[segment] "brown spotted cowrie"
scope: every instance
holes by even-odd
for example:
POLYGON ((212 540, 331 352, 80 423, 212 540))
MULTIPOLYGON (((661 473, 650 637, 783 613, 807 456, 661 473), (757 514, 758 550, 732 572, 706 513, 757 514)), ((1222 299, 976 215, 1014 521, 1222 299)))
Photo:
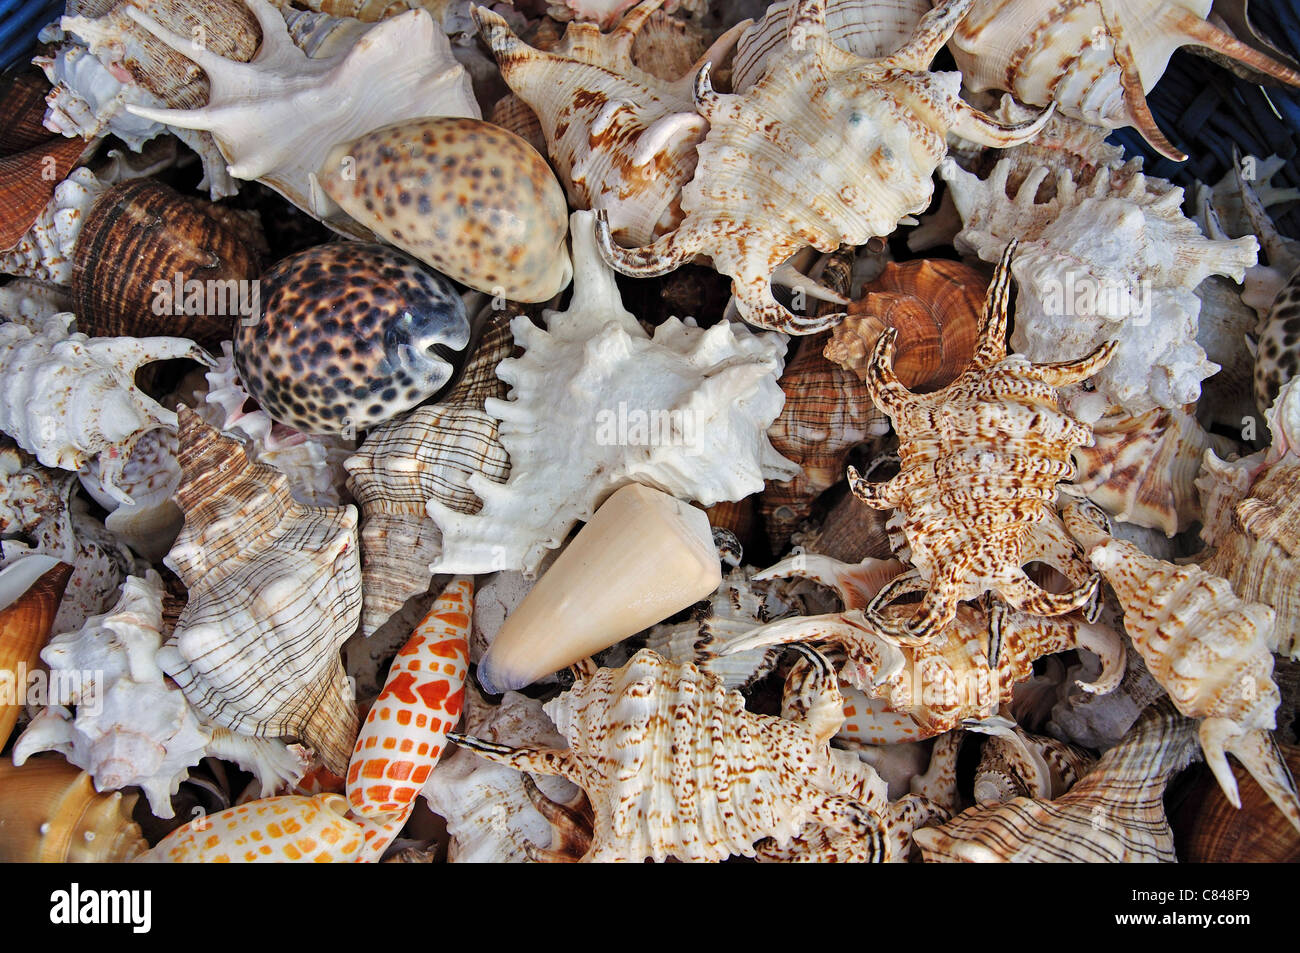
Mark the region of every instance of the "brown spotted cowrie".
POLYGON ((235 366, 247 390, 271 417, 297 430, 314 434, 345 433, 349 428, 364 429, 402 413, 439 391, 452 377, 471 334, 464 304, 452 283, 401 251, 379 244, 344 242, 313 247, 282 260, 262 276, 260 283, 261 308, 256 320, 237 324, 234 341, 235 366))
POLYGON ((568 210, 563 190, 544 158, 523 139, 488 122, 467 118, 427 118, 390 125, 334 147, 318 178, 322 187, 348 214, 383 238, 458 281, 484 292, 523 302, 546 301, 568 285, 573 270, 565 246, 568 210))

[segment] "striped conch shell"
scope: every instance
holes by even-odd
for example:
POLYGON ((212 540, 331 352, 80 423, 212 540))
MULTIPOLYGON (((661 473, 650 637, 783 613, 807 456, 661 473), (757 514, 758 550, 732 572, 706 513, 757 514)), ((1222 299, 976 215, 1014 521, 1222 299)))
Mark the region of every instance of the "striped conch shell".
POLYGON ((156 863, 285 863, 324 863, 357 861, 362 849, 362 828, 346 816, 346 798, 337 794, 326 793, 313 796, 286 795, 252 801, 215 814, 201 816, 170 833, 139 860, 156 863))
POLYGON ((932 172, 947 152, 946 135, 950 131, 985 145, 1006 147, 1034 136, 1045 119, 1004 127, 958 98, 960 75, 927 73, 928 66, 974 0, 952 0, 924 17, 907 43, 891 56, 867 59, 835 47, 826 27, 825 0, 800 0, 789 22, 790 47, 772 61, 763 77, 742 95, 719 94, 711 87, 709 66, 700 69, 695 86, 695 111, 709 123, 694 176, 682 193, 683 223, 647 246, 629 250, 616 245, 606 216, 598 217, 597 232, 601 252, 619 271, 632 276, 655 276, 672 270, 701 254, 710 255, 716 270, 730 276, 740 317, 760 327, 807 335, 831 327, 843 317, 842 312, 814 317, 795 314, 777 301, 770 286, 775 271, 805 245, 829 253, 842 244, 863 245, 873 237, 890 235, 902 219, 927 208, 933 193, 932 172))
POLYGON ((344 460, 349 489, 362 513, 361 533, 363 597, 362 632, 367 638, 384 625, 410 597, 428 591, 431 579, 430 563, 441 554, 441 535, 436 523, 427 515, 426 504, 433 498, 459 513, 475 514, 484 506, 468 484, 473 475, 497 484, 504 482, 510 473, 510 460, 498 437, 499 421, 485 410, 485 400, 505 398, 507 384, 496 376, 497 367, 515 348, 510 321, 521 312, 513 308, 487 310, 480 318, 482 327, 461 375, 445 396, 372 429, 356 453, 344 460))
POLYGON ((973 90, 1008 90, 1029 105, 1055 104, 1065 114, 1108 128, 1134 126, 1159 153, 1181 162, 1185 157, 1158 128, 1145 98, 1163 74, 1172 54, 1183 45, 1240 63, 1266 78, 1300 86, 1300 72, 1239 41, 1231 34, 1205 21, 1213 0, 978 0, 949 43, 966 85, 973 90))
POLYGON ((7 758, 0 760, 0 863, 116 863, 133 860, 149 848, 138 826, 131 817, 138 795, 117 793, 96 793, 90 775, 53 754, 33 758, 21 767, 14 767, 7 758))
POLYGON ((842 703, 830 665, 810 650, 801 650, 811 661, 805 681, 792 692, 803 708, 799 720, 754 714, 745 709, 743 697, 690 664, 676 665, 645 649, 619 669, 600 669, 544 707, 571 744, 568 749, 508 747, 454 735, 453 740, 492 761, 521 770, 565 777, 586 790, 595 813, 593 842, 584 862, 657 860, 719 861, 733 854, 754 856, 756 841, 769 836, 781 848, 812 822, 857 839, 862 855, 882 859, 888 854, 880 816, 849 792, 858 778, 833 756, 828 742, 842 720, 842 703))
POLYGON ((953 618, 958 602, 992 591, 1018 609, 1035 615, 1058 616, 1075 610, 1093 597, 1098 583, 1055 518, 1056 483, 1074 474, 1068 453, 1093 439, 1090 428, 1059 409, 1058 388, 1085 380, 1107 365, 1116 347, 1110 342, 1073 361, 1040 365, 1006 351, 1006 309, 1014 244, 1007 245, 990 288, 971 365, 951 385, 929 394, 912 394, 890 367, 897 331, 888 328, 877 341, 865 381, 872 400, 890 416, 899 437, 900 474, 887 482, 873 485, 849 468, 850 487, 857 497, 876 509, 896 507, 917 576, 930 585, 921 604, 910 618, 884 617, 868 609, 873 624, 897 638, 916 643, 934 635, 953 618), (1064 593, 1050 593, 1030 581, 1023 568, 1036 548, 1053 547, 1066 555, 1060 567, 1075 587, 1064 593))
POLYGON ((185 583, 190 595, 169 641, 158 653, 158 665, 179 684, 194 707, 213 723, 245 735, 263 737, 302 736, 334 773, 343 774, 355 739, 356 713, 338 650, 358 625, 361 601, 355 507, 306 507, 292 500, 285 476, 269 466, 251 463, 242 444, 201 423, 195 413, 182 406, 179 460, 185 475, 175 495, 186 515, 184 528, 164 561, 185 583))
MULTIPOLYGON (((468 635, 473 605, 474 579, 461 576, 451 581, 393 661, 383 689, 374 702, 358 736, 347 774, 347 796, 352 813, 384 824, 396 834, 415 807, 416 797, 446 748, 447 735, 460 719, 469 660, 468 635)), ((368 830, 363 859, 377 859, 388 844, 368 830)))
POLYGON ((1300 796, 1271 736, 1280 695, 1272 676, 1275 612, 1265 604, 1238 599, 1227 581, 1194 565, 1180 566, 1150 557, 1129 542, 1114 539, 1102 528, 1106 519, 1096 508, 1077 503, 1066 510, 1067 528, 1087 547, 1091 561, 1106 577, 1123 609, 1125 629, 1153 675, 1167 691, 1181 713, 1200 720, 1199 735, 1205 757, 1229 800, 1239 807, 1241 799, 1225 754, 1234 753, 1288 819, 1300 830, 1300 796))
POLYGON ((512 91, 538 115, 551 159, 575 209, 605 210, 617 240, 640 246, 681 223, 680 191, 696 170, 696 149, 709 124, 692 110, 691 85, 697 68, 724 55, 749 21, 736 25, 719 39, 682 78, 666 81, 633 64, 631 52, 639 31, 665 0, 643 0, 606 35, 591 23, 570 23, 560 44, 546 53, 524 44, 501 17, 481 6, 474 9, 474 17, 512 91))
POLYGON ((234 178, 259 180, 313 216, 355 238, 368 235, 322 191, 315 179, 334 145, 397 122, 434 115, 480 117, 466 71, 454 60, 447 38, 425 10, 415 10, 374 24, 349 47, 322 58, 311 58, 293 43, 281 13, 267 0, 245 0, 262 30, 262 44, 246 64, 193 44, 148 14, 131 7, 127 15, 154 38, 197 64, 207 75, 212 89, 206 106, 190 109, 162 109, 127 105, 129 113, 179 128, 211 131, 234 178))
MULTIPOLYGON (((925 739, 952 730, 968 719, 987 718, 1012 697, 1014 687, 1031 676, 1036 659, 1078 648, 1086 649, 1101 658, 1102 672, 1093 683, 1079 685, 1091 693, 1104 694, 1117 687, 1124 674, 1124 646, 1118 635, 1105 627, 1076 617, 1041 618, 998 606, 987 612, 963 603, 936 637, 922 644, 900 644, 862 610, 871 591, 879 589, 878 597, 892 591, 885 581, 901 567, 896 563, 868 559, 855 568, 820 556, 793 556, 759 575, 803 575, 837 589, 846 608, 840 613, 785 618, 730 639, 719 651, 723 655, 781 644, 833 642, 848 656, 839 674, 849 685, 867 694, 844 714, 855 738, 869 744, 891 744, 925 739)), ((887 605, 876 610, 886 620, 905 619, 913 606, 887 605)))
POLYGON ((208 364, 211 360, 194 342, 179 338, 94 338, 71 332, 74 315, 64 313, 51 317, 39 334, 13 322, 0 325, 0 378, 3 382, 3 401, 0 405, 0 428, 45 466, 76 470, 93 458, 99 461, 99 477, 108 493, 124 504, 134 502, 121 486, 124 469, 139 438, 157 427, 176 428, 176 415, 160 406, 136 386, 133 376, 141 366, 157 361, 185 358, 208 364))
POLYGON ((1175 862, 1174 841, 1162 800, 1167 782, 1195 757, 1194 724, 1178 714, 1166 700, 1151 705, 1120 744, 1107 752, 1093 770, 1061 797, 1051 800, 1016 797, 1000 804, 972 807, 945 824, 916 831, 913 836, 926 862, 1175 862))

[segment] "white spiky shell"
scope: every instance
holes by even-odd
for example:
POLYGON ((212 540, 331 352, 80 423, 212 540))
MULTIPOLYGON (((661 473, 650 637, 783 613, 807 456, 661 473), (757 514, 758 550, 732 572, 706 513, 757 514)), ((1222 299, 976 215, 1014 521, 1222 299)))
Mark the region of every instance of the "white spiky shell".
MULTIPOLYGON (((529 860, 529 847, 544 850, 554 847, 552 825, 528 799, 521 773, 511 768, 485 761, 469 750, 457 749, 438 763, 421 792, 432 811, 445 819, 451 839, 447 857, 452 863, 521 862, 529 860)), ((498 706, 488 705, 472 687, 467 688, 465 730, 475 736, 508 745, 563 746, 564 740, 542 709, 542 702, 514 692, 506 692, 498 706)), ((561 805, 572 806, 583 799, 577 786, 561 778, 537 775, 533 779, 544 796, 561 805)))
POLYGON ((76 478, 73 474, 44 468, 12 447, 0 448, 0 535, 0 568, 37 553, 48 554, 75 567, 54 620, 53 632, 68 632, 80 628, 88 617, 108 611, 116 600, 119 587, 132 568, 133 559, 130 553, 103 525, 89 515, 85 501, 75 494, 76 478))
MULTIPOLYGON (((54 194, 23 237, 14 247, 0 254, 0 272, 27 277, 61 286, 70 286, 72 278, 74 247, 82 226, 95 200, 108 186, 86 167, 72 170, 67 179, 55 186, 54 194)), ((38 330, 42 325, 33 324, 33 329, 38 330)))
POLYGON ((425 10, 415 10, 373 25, 348 48, 314 60, 293 43, 281 13, 266 0, 246 0, 261 27, 263 38, 256 55, 246 64, 200 49, 142 12, 131 12, 131 19, 156 38, 198 64, 208 75, 212 90, 207 106, 189 111, 127 106, 132 113, 177 127, 211 131, 235 178, 260 180, 308 213, 356 238, 367 236, 320 188, 315 179, 333 146, 390 124, 431 115, 481 117, 465 71, 452 56, 448 40, 425 10))
POLYGON ((158 428, 147 432, 138 440, 123 468, 120 486, 133 502, 129 504, 120 503, 99 479, 99 466, 96 460, 89 460, 79 473, 82 486, 106 511, 105 528, 150 562, 160 560, 170 547, 183 522, 183 515, 171 497, 181 478, 181 470, 176 460, 177 436, 173 430, 158 428))
POLYGON ((27 326, 34 331, 39 331, 48 319, 55 314, 70 310, 72 303, 71 295, 61 286, 31 279, 17 278, 0 288, 0 318, 27 326))
POLYGON ((74 316, 65 313, 51 317, 40 334, 14 323, 0 325, 0 386, 3 390, 3 403, 0 407, 0 428, 47 466, 75 470, 97 457, 105 490, 122 503, 134 502, 121 485, 123 471, 137 441, 151 429, 176 426, 176 417, 142 392, 133 381, 137 368, 155 361, 183 358, 209 364, 206 353, 192 341, 179 338, 95 338, 70 331, 74 316))
POLYGON ((356 713, 339 655, 340 645, 356 630, 361 604, 356 507, 307 507, 292 500, 285 476, 269 466, 251 463, 242 445, 201 423, 193 412, 181 407, 180 459, 185 475, 175 495, 186 514, 185 525, 164 562, 184 581, 190 594, 171 637, 158 654, 158 662, 207 720, 242 734, 263 737, 302 736, 336 775, 345 773, 356 731, 356 713))
POLYGON ((425 509, 432 498, 458 512, 473 515, 483 506, 467 483, 473 474, 497 484, 505 481, 510 471, 509 458, 498 438, 498 420, 484 410, 485 399, 505 397, 506 386, 496 375, 497 365, 513 351, 514 343, 510 328, 511 310, 488 310, 478 340, 457 382, 440 401, 417 408, 372 429, 359 450, 344 462, 349 487, 363 515, 361 530, 363 594, 362 632, 367 638, 384 625, 411 596, 428 591, 431 578, 430 564, 441 553, 441 533, 425 509))
POLYGON ((1224 275, 1239 281, 1256 258, 1258 244, 1251 236, 1224 242, 1207 239, 1179 209, 1184 191, 1140 172, 1140 159, 1093 176, 1088 184, 1077 183, 1068 168, 1041 165, 1013 190, 1008 181, 1017 164, 1014 156, 1000 160, 985 180, 965 171, 949 158, 938 166, 965 224, 956 246, 995 262, 1008 241, 1017 237, 1021 244, 1012 268, 1020 287, 1011 346, 1034 361, 1081 353, 1112 338, 1120 343, 1116 356, 1095 379, 1097 414, 1113 404, 1139 415, 1155 407, 1177 408, 1199 398, 1201 381, 1220 368, 1208 361, 1196 338, 1200 302, 1193 290, 1210 274, 1224 275), (1035 201, 1045 181, 1055 186, 1046 201, 1035 201))
POLYGON ((484 502, 479 513, 465 514, 433 498, 426 508, 443 535, 443 551, 431 571, 476 573, 515 568, 533 573, 546 550, 559 546, 577 521, 588 520, 599 504, 617 488, 635 481, 708 506, 722 500, 738 500, 762 488, 764 479, 790 479, 796 469, 772 448, 765 431, 779 413, 783 396, 776 382, 782 367, 783 337, 757 334, 725 321, 703 330, 672 317, 649 335, 623 307, 614 278, 593 247, 590 212, 574 212, 572 222, 575 268, 574 293, 568 311, 543 313, 548 330, 539 329, 525 315, 512 319, 511 328, 524 356, 499 362, 497 376, 511 386, 510 400, 487 399, 484 409, 500 421, 499 438, 512 460, 528 461, 528 468, 513 467, 508 480, 499 484, 483 473, 468 476, 467 487, 484 502), (646 415, 642 436, 620 423, 636 412, 646 415), (651 413, 664 424, 654 436, 649 430, 651 413))

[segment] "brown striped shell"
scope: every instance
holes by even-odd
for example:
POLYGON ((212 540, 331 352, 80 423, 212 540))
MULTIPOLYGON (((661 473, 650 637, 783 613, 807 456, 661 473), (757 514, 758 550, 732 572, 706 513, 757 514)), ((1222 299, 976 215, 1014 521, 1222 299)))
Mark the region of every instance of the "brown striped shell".
POLYGON ((6 758, 0 760, 0 863, 114 863, 132 860, 149 848, 131 815, 138 795, 125 796, 120 792, 97 794, 89 774, 67 763, 60 755, 53 754, 34 757, 18 769, 6 758))
POLYGON ((1167 701, 1150 706, 1120 744, 1106 753, 1093 770, 1061 797, 1051 800, 1016 797, 1002 804, 972 807, 945 824, 917 831, 913 836, 927 862, 1175 862, 1174 840, 1162 799, 1168 781, 1195 757, 1195 729, 1192 722, 1178 714, 1167 701))
POLYGON ((988 282, 979 271, 963 263, 939 259, 924 259, 898 263, 889 262, 880 276, 863 287, 863 295, 849 305, 846 319, 836 327, 825 347, 826 358, 864 377, 877 340, 886 328, 895 328, 898 336, 895 345, 894 372, 913 393, 927 393, 947 386, 961 374, 973 356, 988 282))
MULTIPOLYGON (((1210 773, 1202 774, 1173 809, 1170 817, 1180 860, 1189 863, 1236 863, 1249 862, 1300 863, 1300 834, 1281 817, 1265 793, 1244 768, 1233 764, 1242 803, 1240 810, 1229 802, 1210 773)), ((1300 775, 1300 747, 1279 746, 1293 776, 1300 775)))
POLYGON ((0 155, 0 251, 9 250, 19 243, 52 198, 56 188, 67 176, 85 153, 94 149, 79 139, 53 136, 24 150, 0 155))
POLYGON ((350 489, 362 513, 361 534, 363 597, 362 632, 368 637, 381 627, 410 597, 427 591, 432 575, 429 566, 441 551, 441 534, 425 508, 433 498, 461 513, 477 513, 483 505, 466 482, 474 473, 500 484, 509 477, 510 459, 497 437, 498 421, 483 409, 486 398, 504 399, 507 387, 496 375, 497 364, 512 353, 514 345, 510 324, 518 309, 490 310, 461 376, 443 398, 372 429, 358 451, 344 462, 350 489))
POLYGON ((340 645, 354 632, 360 615, 361 593, 355 507, 307 507, 292 500, 285 475, 270 467, 251 463, 242 444, 201 423, 195 412, 181 406, 178 460, 185 474, 175 495, 185 513, 185 525, 164 562, 188 588, 188 601, 169 640, 158 653, 158 663, 208 721, 244 735, 260 737, 302 736, 334 773, 345 773, 357 729, 357 716, 339 654, 340 645))
POLYGON ((246 220, 231 209, 181 194, 154 179, 142 178, 115 184, 98 197, 86 217, 75 246, 72 285, 79 330, 93 337, 166 335, 191 339, 211 349, 230 336, 241 314, 240 303, 250 299, 249 283, 259 275, 265 242, 257 222, 246 220))

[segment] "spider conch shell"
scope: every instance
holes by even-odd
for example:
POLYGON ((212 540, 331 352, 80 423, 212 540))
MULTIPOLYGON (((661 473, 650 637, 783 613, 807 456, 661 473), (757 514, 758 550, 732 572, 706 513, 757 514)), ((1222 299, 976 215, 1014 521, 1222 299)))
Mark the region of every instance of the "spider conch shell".
MULTIPOLYGON (((351 811, 372 820, 394 822, 386 825, 396 832, 412 814, 417 796, 446 748, 447 735, 459 722, 469 661, 468 635, 473 606, 474 580, 469 577, 456 577, 451 581, 394 659, 382 690, 372 706, 359 735, 348 769, 347 795, 351 811)), ((366 855, 372 860, 381 855, 388 842, 367 830, 366 855)))
POLYGON ((1111 538, 1101 527, 1105 516, 1082 503, 1066 508, 1067 528, 1087 547, 1091 561, 1106 577, 1124 610, 1125 629, 1153 675, 1168 692, 1181 713, 1201 720, 1199 734, 1205 757, 1229 800, 1239 807, 1241 801, 1225 753, 1235 754, 1292 824, 1300 831, 1300 797, 1271 736, 1280 695, 1272 676, 1275 612, 1265 604, 1238 599, 1227 581, 1194 565, 1180 566, 1150 557, 1131 543, 1111 538))
POLYGON ((497 60, 504 78, 518 97, 537 113, 549 154, 574 208, 606 210, 615 239, 633 245, 643 245, 681 222, 680 193, 696 169, 696 149, 709 124, 692 110, 691 82, 698 66, 722 58, 748 21, 738 24, 721 37, 681 79, 668 82, 634 65, 631 53, 636 36, 664 0, 645 0, 625 15, 612 32, 603 35, 594 24, 570 22, 560 43, 548 52, 536 50, 519 40, 500 16, 481 7, 474 8, 475 20, 497 60))
POLYGON ((982 180, 948 159, 938 165, 965 225, 955 241, 958 249, 994 262, 1010 239, 1019 239, 1022 248, 1012 267, 1020 288, 1011 347, 1036 362, 1086 350, 1108 340, 1118 340, 1117 354, 1095 382, 1097 410, 1090 418, 1115 405, 1136 416, 1157 407, 1178 408, 1199 399, 1201 381, 1219 370, 1196 341, 1201 303, 1194 290, 1207 276, 1218 274, 1240 281, 1257 256, 1258 243, 1251 235, 1229 241, 1207 239, 1180 210, 1184 190, 1140 172, 1140 160, 1111 164, 1084 181, 1063 164, 1035 164, 1017 186, 1010 177, 1024 168, 1014 149, 982 180))
POLYGON ((1022 612, 1053 617, 1075 610, 1093 597, 1098 582, 1055 517, 1056 484, 1074 474, 1069 452, 1092 441, 1091 428, 1060 410, 1058 388, 1094 376, 1114 355, 1114 342, 1105 343, 1075 361, 1036 365, 1020 354, 1006 355, 1006 307, 1014 242, 1004 252, 989 290, 972 364, 951 384, 930 394, 912 394, 890 368, 897 331, 888 328, 877 341, 865 379, 872 400, 891 417, 899 436, 900 473, 888 482, 872 485, 849 468, 851 491, 877 510, 895 506, 917 575, 930 586, 911 619, 886 618, 869 609, 874 624, 895 637, 914 642, 931 637, 952 619, 958 602, 991 590, 1022 612), (1035 550, 1053 549, 1063 556, 1060 567, 1075 587, 1066 593, 1051 593, 1030 581, 1023 569, 1035 550))
POLYGON ((1166 700, 1150 706, 1122 742, 1106 753, 1095 767, 1066 793, 1053 801, 1018 797, 997 805, 972 807, 945 824, 916 831, 913 836, 926 862, 1175 862, 1174 840, 1164 808, 1163 795, 1168 781, 1195 757, 1194 724, 1178 714, 1166 700))
POLYGON ((466 514, 433 498, 426 509, 443 534, 443 551, 431 571, 474 573, 513 569, 534 573, 547 549, 558 547, 576 522, 587 519, 611 492, 634 481, 704 504, 741 499, 762 488, 764 479, 789 479, 797 470, 773 450, 765 432, 779 412, 783 397, 776 381, 781 369, 785 340, 722 321, 705 330, 671 318, 648 335, 622 305, 613 274, 593 249, 590 212, 574 212, 571 229, 575 266, 574 295, 567 311, 542 313, 548 329, 537 328, 525 315, 514 318, 510 325, 524 356, 499 362, 496 375, 512 387, 510 401, 487 399, 485 411, 500 420, 499 439, 512 460, 528 461, 527 469, 513 468, 505 484, 475 473, 465 482, 484 505, 477 514, 466 514))
POLYGON ((1161 530, 1171 537, 1202 517, 1195 483, 1204 453, 1211 445, 1224 452, 1231 442, 1208 434, 1190 412, 1157 408, 1140 415, 1130 415, 1116 409, 1093 424, 1093 445, 1075 448, 1071 454, 1077 470, 1072 482, 1059 485, 1064 494, 1085 496, 1120 521, 1161 530))
POLYGON ((132 568, 133 556, 103 525, 89 515, 87 504, 76 492, 76 475, 43 467, 14 447, 0 448, 0 548, 0 568, 40 555, 71 564, 75 568, 54 620, 54 633, 77 630, 89 616, 107 611, 116 600, 119 587, 132 568))
POLYGON ((176 428, 176 416, 149 398, 133 382, 137 368, 156 361, 183 358, 210 364, 205 352, 192 341, 178 338, 89 338, 71 331, 74 315, 64 313, 51 317, 39 334, 15 323, 0 324, 0 377, 3 381, 3 403, 0 407, 0 427, 46 466, 74 470, 96 458, 105 490, 121 503, 134 502, 119 484, 137 441, 147 432, 159 427, 176 428))
POLYGON ((355 737, 356 713, 338 651, 357 626, 361 604, 356 507, 308 507, 291 500, 286 478, 271 467, 251 462, 243 445, 202 424, 192 410, 180 408, 180 462, 185 475, 175 495, 187 515, 184 528, 164 562, 183 580, 190 595, 169 641, 158 653, 158 665, 177 682, 195 708, 213 723, 241 734, 263 737, 302 736, 331 770, 343 775, 355 737))
POLYGON ((1300 586, 1297 582, 1296 562, 1300 552, 1300 496, 1295 492, 1300 480, 1300 460, 1289 454, 1260 473, 1241 500, 1225 508, 1225 526, 1209 553, 1198 558, 1204 570, 1227 580, 1236 594, 1244 600, 1266 603, 1276 612, 1276 653, 1296 659, 1300 657, 1300 586))
POLYGON ((362 514, 361 532, 363 597, 362 632, 367 638, 384 625, 410 597, 427 591, 431 578, 430 564, 441 552, 441 533, 426 511, 427 501, 436 499, 457 512, 476 514, 484 505, 467 484, 474 473, 495 483, 504 483, 510 472, 510 460, 498 437, 498 421, 484 410, 485 399, 506 397, 506 384, 496 376, 496 366, 514 350, 510 322, 517 312, 510 308, 486 312, 480 335, 458 380, 440 401, 420 407, 372 429, 357 452, 344 461, 349 488, 362 514))
POLYGON ((171 131, 201 156, 204 174, 200 188, 208 188, 213 199, 234 195, 237 189, 211 136, 207 132, 167 127, 125 111, 127 104, 184 109, 202 106, 210 92, 206 77, 191 67, 182 50, 174 51, 158 43, 132 20, 132 13, 146 11, 169 29, 187 35, 187 45, 203 46, 217 54, 244 63, 256 52, 259 38, 257 23, 240 0, 113 0, 92 4, 69 4, 70 14, 42 34, 44 38, 64 40, 51 54, 34 59, 54 86, 47 98, 46 127, 70 137, 90 138, 113 134, 138 153, 147 141, 171 131))
MULTIPOLYGON (((864 58, 885 57, 896 51, 911 39, 920 20, 931 8, 930 0, 826 0, 826 26, 830 40, 836 47, 864 58)), ((762 18, 746 29, 739 39, 732 67, 732 90, 742 94, 762 77, 771 61, 788 48, 789 23, 797 5, 797 0, 779 0, 768 6, 762 18)))
POLYGON ((951 131, 986 145, 1005 147, 1032 137, 1048 117, 1004 127, 959 99, 960 75, 927 73, 927 67, 974 0, 953 0, 924 16, 906 45, 888 57, 865 59, 834 46, 826 27, 825 0, 801 0, 790 18, 790 47, 772 61, 763 77, 741 96, 715 93, 707 64, 697 75, 694 107, 709 123, 694 176, 682 191, 683 223, 648 246, 627 250, 615 244, 606 218, 598 219, 598 240, 603 256, 621 272, 638 277, 664 274, 702 254, 711 256, 714 268, 731 277, 739 316, 756 326, 802 334, 814 333, 836 324, 844 315, 798 316, 776 301, 770 286, 774 271, 808 244, 824 252, 891 234, 904 217, 926 210, 933 193, 932 172, 947 152, 946 134, 951 131))
POLYGON ((1043 106, 1054 102, 1064 114, 1107 128, 1134 126, 1159 153, 1182 162, 1186 157, 1159 130, 1144 96, 1160 79, 1173 52, 1183 45, 1213 51, 1276 80, 1300 86, 1300 74, 1205 21, 1213 0, 978 0, 954 34, 950 46, 967 87, 973 90, 1010 90, 1024 103, 1043 106))
POLYGON ((881 820, 863 801, 846 792, 870 769, 862 764, 860 775, 849 775, 827 745, 842 719, 842 700, 826 660, 804 649, 815 660, 809 680, 796 694, 806 705, 801 721, 755 714, 745 710, 743 697, 690 664, 673 664, 644 649, 620 669, 601 669, 544 707, 571 745, 568 749, 531 747, 513 748, 458 736, 454 739, 494 762, 527 771, 561 775, 585 789, 595 813, 592 848, 582 859, 587 862, 663 860, 670 856, 682 861, 719 861, 732 854, 754 856, 756 841, 767 836, 782 848, 810 822, 858 838, 867 856, 887 855, 881 820))
POLYGON ((0 571, 0 746, 7 744, 22 708, 28 673, 36 670, 40 662, 40 652, 50 635, 57 609, 72 572, 72 567, 51 557, 32 556, 17 562, 0 571))
POLYGON ((346 816, 346 799, 338 794, 324 793, 313 796, 287 795, 257 800, 195 819, 170 833, 139 860, 154 863, 224 862, 313 863, 348 862, 358 860, 362 849, 362 826, 346 816))
POLYGON ((374 24, 347 49, 321 59, 311 58, 293 43, 281 13, 266 0, 246 0, 262 29, 262 44, 250 62, 241 63, 195 45, 133 7, 127 11, 134 21, 164 44, 198 64, 208 75, 212 90, 206 106, 191 110, 159 109, 127 105, 130 113, 176 127, 211 131, 235 178, 261 181, 316 218, 355 237, 365 238, 367 232, 350 219, 320 188, 315 178, 334 145, 395 122, 433 115, 480 117, 466 71, 453 58, 448 40, 425 10, 416 10, 374 24))
POLYGON ((0 863, 111 863, 131 861, 149 848, 138 825, 131 818, 138 795, 96 793, 89 775, 53 754, 38 757, 17 768, 6 759, 0 759, 0 863))
MULTIPOLYGON (((586 799, 580 788, 563 778, 540 775, 533 778, 511 768, 481 759, 472 750, 457 748, 437 765, 421 792, 433 812, 446 819, 451 841, 447 854, 451 863, 520 862, 537 859, 562 851, 561 834, 538 806, 537 797, 565 809, 575 809, 586 799)), ((498 744, 560 747, 566 743, 542 709, 542 702, 514 692, 506 692, 498 706, 488 705, 472 686, 467 688, 465 730, 477 737, 498 744)))

